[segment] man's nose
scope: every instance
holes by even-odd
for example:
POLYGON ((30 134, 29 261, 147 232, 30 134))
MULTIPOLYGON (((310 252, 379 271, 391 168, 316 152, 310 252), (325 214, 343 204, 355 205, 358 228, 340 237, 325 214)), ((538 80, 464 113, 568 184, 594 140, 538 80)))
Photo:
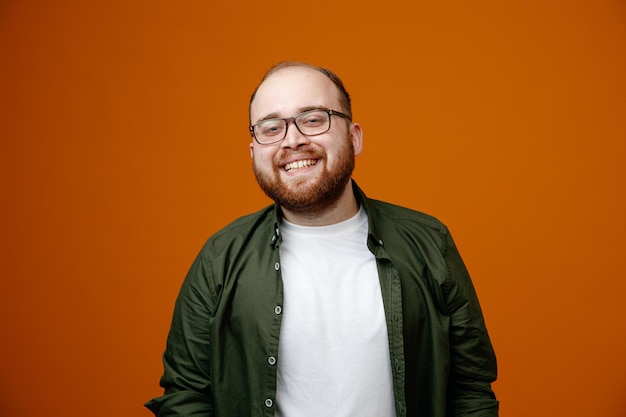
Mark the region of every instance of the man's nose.
POLYGON ((286 127, 286 134, 285 138, 282 142, 282 146, 285 148, 296 148, 310 143, 309 137, 301 133, 296 125, 295 121, 290 121, 286 127))

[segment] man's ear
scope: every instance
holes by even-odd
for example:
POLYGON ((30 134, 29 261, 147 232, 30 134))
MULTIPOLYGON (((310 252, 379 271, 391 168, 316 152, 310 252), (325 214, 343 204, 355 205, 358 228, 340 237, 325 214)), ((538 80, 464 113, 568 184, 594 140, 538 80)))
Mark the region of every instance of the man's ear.
POLYGON ((354 149, 355 156, 357 156, 362 152, 363 144, 363 133, 361 127, 358 123, 350 123, 350 138, 352 142, 354 149))

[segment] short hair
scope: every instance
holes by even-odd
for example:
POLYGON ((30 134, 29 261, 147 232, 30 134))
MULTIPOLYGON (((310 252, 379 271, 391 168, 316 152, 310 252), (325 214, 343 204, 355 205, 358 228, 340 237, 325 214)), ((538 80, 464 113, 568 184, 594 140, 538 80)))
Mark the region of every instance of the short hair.
POLYGON ((345 88, 343 83, 339 77, 332 71, 326 68, 316 66, 302 62, 294 61, 284 61, 274 65, 266 72, 261 81, 252 94, 249 103, 249 115, 250 111, 251 105, 262 83, 273 74, 283 69, 293 67, 300 67, 309 68, 320 72, 330 79, 337 88, 339 92, 339 98, 342 111, 352 118, 351 100, 349 94, 345 88))

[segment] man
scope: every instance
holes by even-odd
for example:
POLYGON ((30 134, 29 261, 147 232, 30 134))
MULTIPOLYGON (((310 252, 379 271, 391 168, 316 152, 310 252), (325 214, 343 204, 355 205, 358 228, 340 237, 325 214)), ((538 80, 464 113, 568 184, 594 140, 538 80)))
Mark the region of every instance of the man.
POLYGON ((218 416, 222 417, 273 416, 391 417, 498 416, 498 403, 490 386, 496 377, 496 361, 472 283, 446 226, 425 214, 367 198, 351 177, 356 157, 362 151, 362 128, 352 120, 350 99, 340 79, 327 69, 287 61, 269 70, 250 101, 251 154, 254 172, 262 189, 276 204, 232 223, 209 239, 191 267, 178 296, 164 358, 163 395, 146 404, 157 416, 218 416))

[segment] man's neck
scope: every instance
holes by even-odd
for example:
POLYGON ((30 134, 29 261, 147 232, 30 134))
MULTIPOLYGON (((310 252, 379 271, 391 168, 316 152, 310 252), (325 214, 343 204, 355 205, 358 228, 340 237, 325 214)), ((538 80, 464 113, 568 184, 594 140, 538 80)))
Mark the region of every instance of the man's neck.
POLYGON ((325 226, 335 224, 349 219, 356 215, 359 209, 359 206, 352 188, 352 181, 349 181, 346 186, 342 194, 334 204, 320 211, 306 213, 291 211, 281 207, 285 219, 291 223, 303 226, 325 226))

